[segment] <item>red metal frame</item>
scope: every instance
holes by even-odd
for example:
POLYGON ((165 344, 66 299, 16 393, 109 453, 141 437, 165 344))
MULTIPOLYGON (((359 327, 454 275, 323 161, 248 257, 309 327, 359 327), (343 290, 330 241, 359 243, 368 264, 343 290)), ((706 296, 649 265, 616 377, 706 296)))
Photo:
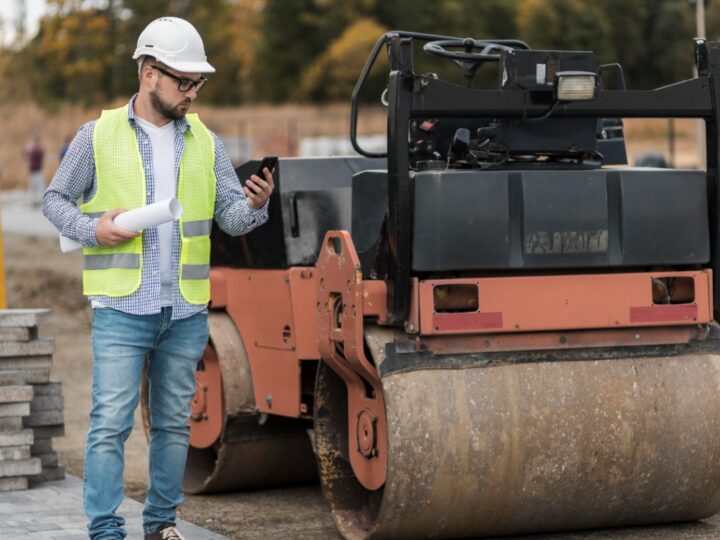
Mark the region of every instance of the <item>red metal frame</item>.
POLYGON ((712 321, 712 274, 710 270, 688 272, 663 272, 509 277, 470 279, 427 280, 419 282, 417 289, 417 300, 419 307, 420 331, 422 335, 441 335, 471 333, 534 332, 540 331, 670 325, 704 324, 712 321), (477 309, 459 312, 439 312, 435 310, 434 287, 458 285, 473 284, 477 286, 477 309), (684 304, 653 304, 653 279, 674 278, 691 278, 694 285, 694 301, 684 304))
POLYGON ((191 403, 191 415, 189 419, 190 428, 190 445, 196 448, 206 448, 212 445, 220 436, 224 422, 224 417, 221 372, 216 352, 211 346, 205 348, 202 360, 205 369, 196 371, 196 391, 191 403))
POLYGON ((694 339, 703 339, 703 332, 696 326, 681 326, 677 327, 655 327, 583 330, 566 332, 545 332, 490 334, 440 335, 422 337, 422 348, 437 355, 485 352, 553 350, 606 347, 623 347, 676 344, 685 344, 694 339))
POLYGON ((211 294, 210 307, 213 309, 225 308, 227 304, 227 282, 225 272, 221 269, 212 268, 210 272, 211 294))
POLYGON ((295 417, 301 416, 301 398, 300 355, 315 359, 320 356, 314 341, 315 331, 313 318, 308 315, 314 313, 315 297, 312 269, 294 268, 287 270, 257 270, 222 268, 214 268, 211 274, 212 307, 223 306, 232 319, 241 335, 247 351, 256 403, 259 412, 295 417))
POLYGON ((380 377, 375 367, 364 354, 363 320, 365 307, 375 307, 375 313, 384 313, 383 300, 385 289, 376 282, 363 282, 360 262, 348 231, 333 231, 326 234, 317 263, 317 301, 318 344, 322 358, 343 380, 347 386, 348 408, 349 460, 356 478, 368 490, 378 490, 385 482, 387 466, 387 428, 384 401, 380 377))

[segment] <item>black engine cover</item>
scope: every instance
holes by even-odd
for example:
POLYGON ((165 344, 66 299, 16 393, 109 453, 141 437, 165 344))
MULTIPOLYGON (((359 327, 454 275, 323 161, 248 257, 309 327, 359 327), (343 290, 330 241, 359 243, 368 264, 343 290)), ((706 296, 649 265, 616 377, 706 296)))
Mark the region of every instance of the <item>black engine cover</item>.
POLYGON ((534 269, 615 267, 706 264, 710 258, 705 171, 654 169, 617 169, 582 171, 469 171, 427 172, 414 174, 414 217, 412 267, 417 271, 530 268, 534 269))

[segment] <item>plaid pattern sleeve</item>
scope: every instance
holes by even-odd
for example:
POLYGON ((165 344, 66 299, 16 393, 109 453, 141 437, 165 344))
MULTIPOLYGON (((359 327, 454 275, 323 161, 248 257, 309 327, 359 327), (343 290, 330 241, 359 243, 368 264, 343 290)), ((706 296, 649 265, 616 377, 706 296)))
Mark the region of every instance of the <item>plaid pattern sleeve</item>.
MULTIPOLYGON (((81 197, 87 202, 96 192, 96 183, 93 144, 94 121, 80 128, 43 198, 43 212, 64 236, 79 240, 86 247, 96 247, 95 230, 97 220, 83 215, 76 206, 75 201, 81 197)), ((267 221, 267 207, 255 210, 249 208, 241 184, 219 139, 213 134, 215 141, 215 172, 217 187, 215 218, 221 228, 230 234, 243 234, 267 221)), ((94 306, 98 305, 137 315, 160 313, 160 279, 158 237, 157 229, 153 227, 143 231, 143 258, 141 287, 131 295, 120 297, 97 296, 91 298, 94 306)), ((172 253, 174 280, 173 289, 173 319, 182 319, 204 310, 206 306, 187 303, 181 295, 178 284, 180 249, 180 234, 177 221, 174 226, 174 239, 172 253)), ((145 172, 148 204, 155 201, 152 149, 150 138, 135 120, 132 104, 134 100, 134 95, 128 108, 128 120, 135 130, 145 172)), ((174 173, 177 180, 180 161, 185 147, 183 134, 191 127, 185 118, 175 121, 174 158, 174 173)))
POLYGON ((268 219, 268 210, 269 200, 261 209, 253 209, 248 206, 248 200, 243 191, 243 179, 238 178, 232 166, 228 155, 217 135, 213 134, 215 141, 215 171, 217 182, 217 188, 215 208, 215 220, 220 228, 225 232, 234 236, 244 234, 265 223, 268 219))
POLYGON ((94 190, 95 178, 95 168, 92 147, 92 141, 95 122, 89 122, 81 127, 70 145, 66 154, 55 174, 43 197, 43 213, 56 227, 63 236, 79 241, 84 247, 94 247, 98 245, 95 236, 95 231, 98 219, 88 217, 82 214, 75 204, 80 197, 89 198, 94 190))

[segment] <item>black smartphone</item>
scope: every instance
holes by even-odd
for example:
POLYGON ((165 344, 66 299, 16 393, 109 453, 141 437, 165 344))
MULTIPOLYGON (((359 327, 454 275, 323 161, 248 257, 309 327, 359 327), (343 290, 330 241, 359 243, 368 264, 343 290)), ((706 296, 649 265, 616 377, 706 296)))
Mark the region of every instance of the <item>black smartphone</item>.
POLYGON ((278 156, 265 156, 262 160, 258 168, 254 174, 265 181, 265 178, 263 172, 264 168, 268 168, 271 174, 276 167, 278 160, 278 156))

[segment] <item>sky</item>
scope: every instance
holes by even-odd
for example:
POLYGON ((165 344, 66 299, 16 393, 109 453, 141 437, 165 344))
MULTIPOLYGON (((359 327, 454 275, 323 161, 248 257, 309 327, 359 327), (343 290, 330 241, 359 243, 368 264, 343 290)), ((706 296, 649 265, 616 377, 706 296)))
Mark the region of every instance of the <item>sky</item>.
MULTIPOLYGON (((0 0, 0 17, 2 18, 4 26, 3 31, 3 39, 7 45, 13 41, 15 33, 14 27, 18 14, 18 4, 17 0, 0 0)), ((25 26, 28 38, 32 36, 37 32, 38 26, 38 22, 40 18, 46 10, 46 4, 45 0, 25 0, 27 15, 25 26)))

